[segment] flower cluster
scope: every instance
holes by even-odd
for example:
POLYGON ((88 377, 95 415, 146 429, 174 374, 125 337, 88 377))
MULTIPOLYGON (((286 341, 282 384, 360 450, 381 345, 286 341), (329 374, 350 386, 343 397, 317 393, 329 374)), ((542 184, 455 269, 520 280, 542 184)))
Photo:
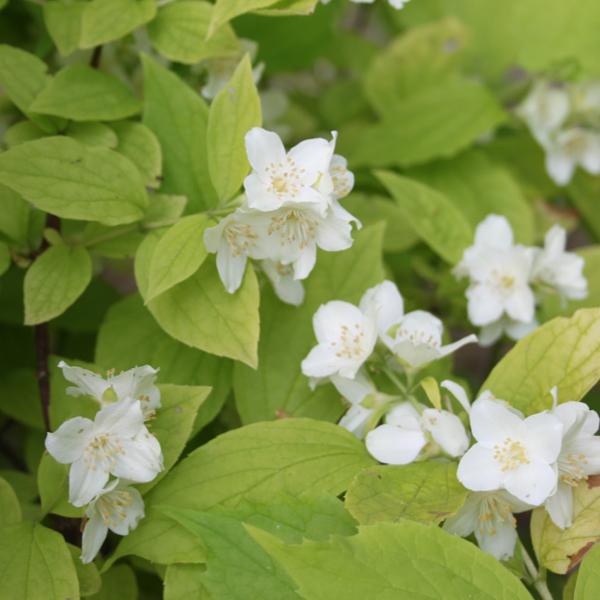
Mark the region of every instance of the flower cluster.
MULTIPOLYGON (((358 306, 342 301, 332 301, 320 306, 313 318, 313 326, 318 343, 302 362, 302 372, 311 379, 312 386, 329 380, 349 403, 351 407, 339 423, 359 437, 363 437, 389 408, 388 422, 368 434, 374 453, 383 457, 391 453, 396 458, 386 461, 401 464, 412 461, 425 446, 426 431, 437 437, 439 421, 447 418, 445 412, 424 414, 424 420, 415 418, 414 426, 410 426, 403 449, 388 447, 385 443, 388 427, 396 427, 396 418, 416 410, 411 406, 394 406, 398 398, 378 391, 366 367, 367 361, 373 369, 382 371, 395 384, 399 374, 412 373, 429 363, 453 352, 464 345, 478 340, 474 334, 448 345, 442 345, 443 326, 441 321, 430 313, 419 310, 405 313, 403 299, 395 284, 390 281, 384 282, 366 291, 358 306), (385 447, 380 454, 377 440, 384 440, 385 447), (406 450, 407 454, 398 455, 406 450)), ((456 426, 454 415, 448 415, 448 419, 456 426)), ((452 449, 449 454, 456 455, 452 449)))
POLYGON ((244 182, 244 199, 242 205, 215 226, 206 230, 204 238, 207 250, 217 254, 217 268, 222 281, 231 294, 241 285, 248 257, 260 261, 265 273, 273 283, 275 291, 284 302, 297 305, 302 302, 304 293, 301 281, 309 275, 315 265, 317 248, 327 251, 342 251, 352 246, 352 221, 360 226, 357 220, 337 202, 352 190, 354 179, 344 158, 334 154, 336 133, 331 142, 321 138, 302 141, 287 153, 278 134, 259 128, 254 128, 246 134, 246 151, 252 170, 244 182))
POLYGON ((66 379, 75 385, 67 389, 69 394, 90 396, 99 403, 100 408, 93 421, 83 417, 75 417, 64 422, 55 432, 47 434, 45 444, 49 453, 58 463, 70 465, 69 476, 69 502, 77 507, 86 506, 85 513, 87 520, 83 531, 81 560, 85 563, 91 562, 99 550, 107 535, 109 529, 119 535, 126 535, 144 516, 144 505, 140 493, 130 483, 146 483, 152 481, 163 468, 163 457, 159 442, 149 431, 144 422, 160 407, 160 393, 154 382, 157 371, 148 366, 138 367, 118 374, 110 373, 104 378, 90 371, 61 362, 60 366, 66 379))
POLYGON ((472 492, 458 513, 446 521, 444 529, 462 536, 474 533, 481 548, 499 559, 512 557, 517 537, 513 514, 543 505, 556 526, 562 529, 571 527, 573 519, 573 488, 590 475, 600 473, 600 437, 596 436, 600 423, 598 414, 582 402, 567 402, 557 405, 557 392, 555 387, 552 391, 554 401, 552 409, 526 417, 505 402, 496 398, 488 391, 483 392, 469 410, 470 427, 475 443, 460 460, 457 473, 458 480, 472 492))
POLYGON ((574 253, 565 251, 566 243, 566 231, 556 224, 546 233, 544 248, 528 247, 514 243, 513 233, 509 222, 502 216, 490 215, 477 226, 474 244, 465 250, 462 260, 454 269, 456 277, 468 277, 470 284, 467 290, 468 313, 471 324, 482 327, 479 336, 481 345, 491 345, 505 333, 512 339, 520 339, 537 327, 536 306, 541 300, 544 294, 557 293, 563 302, 570 299, 581 299, 587 296, 587 281, 583 274, 584 259, 574 253))
POLYGON ((577 166, 592 174, 600 174, 600 81, 580 83, 558 84, 543 80, 536 83, 525 100, 517 109, 517 113, 527 124, 532 134, 546 152, 546 168, 549 175, 557 184, 562 185, 569 183, 577 166))

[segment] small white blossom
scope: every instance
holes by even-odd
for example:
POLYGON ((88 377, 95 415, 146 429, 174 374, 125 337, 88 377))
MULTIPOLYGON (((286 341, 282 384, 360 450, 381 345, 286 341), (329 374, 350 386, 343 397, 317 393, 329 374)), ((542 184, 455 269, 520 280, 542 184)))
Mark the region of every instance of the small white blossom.
POLYGON ((132 487, 120 483, 117 478, 111 482, 95 496, 87 507, 85 513, 87 520, 84 527, 82 538, 82 546, 81 561, 85 564, 90 563, 98 553, 107 535, 109 529, 119 535, 124 536, 137 527, 138 522, 144 517, 144 504, 140 492, 132 487))
POLYGON ((548 413, 541 413, 525 418, 520 413, 503 402, 495 399, 489 392, 485 392, 471 407, 470 416, 471 431, 477 443, 468 450, 459 463, 457 477, 466 488, 475 491, 492 491, 504 489, 523 502, 536 506, 541 504, 557 490, 558 474, 554 465, 561 449, 563 426, 559 419, 548 413))
POLYGON ((353 380, 358 371, 373 351, 377 337, 375 322, 372 316, 363 312, 357 307, 347 302, 339 301, 332 301, 323 305, 318 309, 313 318, 313 327, 318 343, 302 362, 302 371, 306 376, 319 378, 337 375, 353 380))
POLYGON ((546 234, 544 249, 536 249, 532 275, 533 279, 552 288, 564 299, 582 299, 586 297, 588 292, 587 285, 587 280, 583 274, 584 262, 583 258, 574 253, 565 251, 566 245, 566 231, 558 225, 554 225, 546 234))
POLYGON ((294 274, 292 265, 287 265, 270 260, 263 260, 261 264, 262 269, 272 283, 275 293, 279 299, 288 304, 298 306, 302 304, 305 294, 303 285, 301 281, 294 279, 294 274))
POLYGON ((144 416, 140 401, 125 399, 107 406, 96 414, 94 421, 81 417, 75 417, 64 422, 55 432, 47 434, 45 444, 50 455, 61 464, 70 464, 69 479, 69 502, 76 506, 82 506, 88 503, 101 491, 108 481, 110 474, 134 482, 150 482, 163 468, 163 459, 160 445, 156 438, 150 434, 144 424, 144 416))
MULTIPOLYGON (((552 414, 562 422, 564 430, 561 450, 557 461, 559 477, 558 487, 554 495, 546 500, 545 507, 553 521, 559 528, 563 529, 571 526, 573 521, 573 488, 581 481, 591 475, 600 473, 600 437, 596 436, 600 423, 598 413, 581 402, 566 402, 557 406, 552 410, 552 414)), ((552 390, 555 395, 557 390, 552 390)))
POLYGON ((474 534, 481 550, 493 556, 499 560, 506 560, 512 557, 518 537, 516 529, 516 520, 512 514, 527 511, 532 507, 504 491, 495 491, 491 492, 474 492, 470 494, 457 514, 447 519, 444 524, 444 529, 450 533, 464 537, 474 534))
POLYGON ((571 179, 578 165, 589 173, 595 175, 600 174, 600 134, 580 127, 572 127, 560 131, 546 146, 546 168, 551 178, 559 185, 566 185, 571 179))
POLYGON ((156 409, 160 407, 160 391, 154 383, 159 370, 147 365, 133 368, 116 374, 109 372, 105 378, 84 368, 69 365, 64 361, 60 361, 57 366, 61 369, 66 380, 76 385, 67 388, 67 393, 73 396, 89 396, 96 400, 102 407, 124 399, 129 398, 140 401, 146 418, 152 415, 156 409))

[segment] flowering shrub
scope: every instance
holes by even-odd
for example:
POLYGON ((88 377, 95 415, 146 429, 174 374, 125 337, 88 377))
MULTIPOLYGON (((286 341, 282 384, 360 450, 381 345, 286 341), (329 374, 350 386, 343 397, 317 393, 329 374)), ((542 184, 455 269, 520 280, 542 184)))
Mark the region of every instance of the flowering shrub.
POLYGON ((600 152, 600 7, 597 2, 438 0, 0 0, 0 124, 0 562, 0 599, 312 600, 402 598, 594 599, 600 597, 600 152))

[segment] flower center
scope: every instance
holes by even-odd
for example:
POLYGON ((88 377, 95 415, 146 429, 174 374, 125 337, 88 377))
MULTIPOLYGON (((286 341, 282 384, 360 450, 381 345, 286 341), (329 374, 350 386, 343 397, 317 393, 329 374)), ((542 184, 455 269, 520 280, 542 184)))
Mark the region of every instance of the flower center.
POLYGON ((234 223, 227 226, 224 231, 224 236, 232 252, 233 256, 240 256, 249 252, 249 251, 256 243, 258 237, 251 226, 247 224, 234 223))
POLYGON ((104 525, 108 527, 112 527, 116 526, 126 519, 127 515, 127 507, 131 505, 133 501, 132 495, 128 492, 124 490, 117 490, 101 496, 97 501, 96 506, 102 518, 104 525))
POLYGON ((117 456, 124 453, 123 449, 118 438, 115 438, 109 434, 105 433, 95 436, 84 450, 83 457, 85 466, 91 470, 101 470, 109 473, 115 466, 117 456))
POLYGON ((266 168, 266 173, 269 178, 269 183, 267 187, 267 191, 280 197, 285 195, 292 196, 297 196, 302 188, 300 177, 306 170, 298 167, 293 159, 286 157, 285 161, 278 163, 270 163, 266 168))
POLYGON ((295 209, 291 209, 271 217, 271 221, 268 228, 268 234, 272 235, 276 233, 280 236, 282 244, 297 244, 302 250, 315 238, 318 225, 317 219, 305 211, 295 209))
POLYGON ((588 477, 583 466, 587 464, 588 461, 585 455, 580 453, 577 454, 569 453, 568 454, 560 456, 558 462, 560 477, 561 481, 573 487, 577 486, 578 482, 588 477))
POLYGON ((494 459, 499 463, 503 472, 514 470, 521 466, 530 462, 527 456, 526 450, 522 443, 511 438, 507 437, 501 444, 496 444, 494 447, 494 459))
POLYGON ((363 344, 366 334, 364 329, 359 323, 355 323, 352 327, 345 325, 341 325, 338 341, 332 341, 330 345, 336 349, 336 356, 340 358, 347 358, 349 359, 362 358, 366 352, 363 344))

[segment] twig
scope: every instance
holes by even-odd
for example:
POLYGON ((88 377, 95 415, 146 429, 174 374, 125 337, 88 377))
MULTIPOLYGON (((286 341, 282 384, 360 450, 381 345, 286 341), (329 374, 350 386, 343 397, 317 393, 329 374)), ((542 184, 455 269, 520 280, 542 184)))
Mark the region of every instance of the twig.
POLYGON ((545 577, 545 570, 541 569, 539 571, 530 555, 523 544, 519 542, 520 547, 524 563, 528 573, 533 581, 533 585, 542 600, 553 600, 553 597, 547 585, 545 577))

